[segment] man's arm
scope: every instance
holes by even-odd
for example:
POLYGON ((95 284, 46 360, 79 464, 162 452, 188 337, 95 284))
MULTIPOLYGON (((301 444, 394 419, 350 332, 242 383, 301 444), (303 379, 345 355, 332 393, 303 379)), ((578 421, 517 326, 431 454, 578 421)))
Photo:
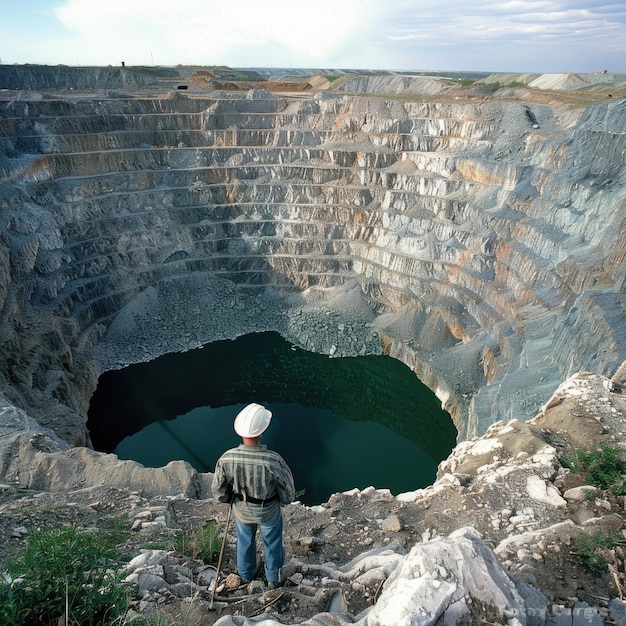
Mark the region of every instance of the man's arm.
POLYGON ((295 497, 295 489, 293 476, 291 471, 285 461, 281 457, 279 464, 279 469, 276 475, 276 486, 278 498, 281 505, 286 505, 294 501, 295 497))
POLYGON ((212 490, 213 496, 221 502, 230 502, 232 497, 233 489, 232 480, 228 477, 224 471, 223 464, 220 459, 216 464, 215 471, 212 483, 212 490))

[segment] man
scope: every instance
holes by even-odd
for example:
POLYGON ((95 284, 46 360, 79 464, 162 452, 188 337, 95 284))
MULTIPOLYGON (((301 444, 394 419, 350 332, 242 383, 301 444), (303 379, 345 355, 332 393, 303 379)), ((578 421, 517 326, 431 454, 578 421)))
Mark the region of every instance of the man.
POLYGON ((265 573, 269 588, 273 589, 282 586, 281 569, 284 564, 283 525, 281 505, 286 505, 294 500, 295 492, 293 477, 291 471, 281 456, 260 443, 261 437, 270 424, 272 413, 260 404, 252 403, 239 412, 234 421, 234 430, 242 439, 242 444, 225 452, 217 461, 212 486, 214 496, 223 502, 232 501, 237 535, 237 562, 238 572, 244 583, 254 580, 260 567, 256 554, 256 533, 260 526, 265 558, 265 573))

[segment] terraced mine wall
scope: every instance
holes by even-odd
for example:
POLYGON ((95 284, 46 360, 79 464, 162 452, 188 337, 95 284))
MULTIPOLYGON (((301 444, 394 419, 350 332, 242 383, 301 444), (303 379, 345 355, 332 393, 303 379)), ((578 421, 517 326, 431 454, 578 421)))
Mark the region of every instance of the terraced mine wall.
POLYGON ((614 100, 580 109, 503 100, 418 102, 395 98, 341 95, 275 96, 261 90, 241 94, 123 93, 50 93, 21 91, 0 93, 0 381, 5 397, 74 445, 89 442, 84 427, 89 399, 102 371, 252 331, 273 330, 308 349, 339 356, 385 352, 409 364, 451 413, 462 439, 481 433, 499 419, 529 419, 568 375, 581 369, 610 375, 626 357, 624 305, 626 102, 614 100))

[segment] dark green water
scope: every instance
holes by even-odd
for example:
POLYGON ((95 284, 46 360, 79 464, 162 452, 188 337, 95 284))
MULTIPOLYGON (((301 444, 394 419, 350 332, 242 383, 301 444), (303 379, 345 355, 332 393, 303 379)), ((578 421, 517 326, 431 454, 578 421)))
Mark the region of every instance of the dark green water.
POLYGON ((177 458, 189 461, 198 471, 212 471, 221 452, 240 443, 232 427, 235 414, 249 402, 263 402, 275 415, 262 442, 281 454, 293 470, 297 490, 306 490, 302 500, 308 504, 321 503, 334 492, 371 486, 388 488, 395 494, 432 484, 438 463, 449 455, 457 434, 448 413, 442 410, 437 399, 403 363, 386 356, 331 358, 297 348, 275 333, 245 335, 233 341, 219 341, 190 352, 166 355, 150 362, 102 374, 89 410, 88 426, 94 447, 155 468, 177 458))

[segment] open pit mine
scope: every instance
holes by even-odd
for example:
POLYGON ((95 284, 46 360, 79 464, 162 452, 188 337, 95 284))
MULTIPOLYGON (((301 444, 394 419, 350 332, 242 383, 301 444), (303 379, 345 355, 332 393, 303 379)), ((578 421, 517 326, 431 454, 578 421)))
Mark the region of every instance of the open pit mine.
MULTIPOLYGON (((331 82, 320 77, 250 83, 187 68, 50 68, 0 67, 0 481, 45 491, 114 483, 146 492, 204 494, 207 482, 180 463, 151 471, 103 454, 96 469, 86 424, 89 402, 102 372, 252 332, 275 331, 302 348, 335 357, 385 353, 407 364, 449 410, 462 442, 484 435, 496 422, 530 421, 566 379, 580 371, 610 378, 626 359, 626 212, 626 91, 624 75, 485 76, 472 83, 443 76, 345 75, 331 82)), ((477 540, 468 530, 462 541, 477 540)))
MULTIPOLYGON (((307 348, 340 356, 384 351, 406 363, 435 392, 452 416, 462 439, 482 433, 498 419, 529 419, 565 378, 581 369, 610 375, 626 357, 624 310, 625 104, 614 97, 588 106, 544 96, 524 98, 524 89, 495 97, 457 89, 451 79, 418 76, 399 84, 406 95, 345 95, 349 81, 333 92, 275 93, 259 89, 236 92, 212 91, 178 76, 178 83, 152 80, 151 88, 124 76, 144 76, 140 72, 25 69, 4 69, 0 124, 1 229, 0 254, 2 333, 0 374, 6 398, 72 443, 85 444, 85 413, 99 374, 105 369, 257 330, 274 330, 307 348), (308 303, 345 301, 338 309, 354 326, 352 334, 320 328, 322 317, 301 322, 293 313, 308 303), (94 89, 118 77, 117 90, 94 89)), ((398 83, 378 85, 381 79, 369 78, 376 89, 399 90, 398 83)), ((364 77, 356 77, 355 91, 368 92, 364 77)))

